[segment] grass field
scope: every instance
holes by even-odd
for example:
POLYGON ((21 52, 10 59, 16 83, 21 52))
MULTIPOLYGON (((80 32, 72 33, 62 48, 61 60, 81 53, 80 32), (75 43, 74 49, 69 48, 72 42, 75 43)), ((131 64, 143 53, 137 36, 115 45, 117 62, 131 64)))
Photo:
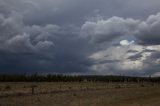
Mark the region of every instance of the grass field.
POLYGON ((65 82, 67 83, 61 82, 56 82, 58 83, 52 82, 41 82, 29 83, 23 82, 19 83, 15 83, 11 82, 13 83, 0 83, 0 106, 160 106, 160 88, 159 84, 143 83, 144 84, 140 83, 139 84, 135 83, 115 83, 89 82, 80 82, 82 83, 74 82, 65 82), (31 86, 36 86, 34 89, 34 94, 32 94, 32 90, 31 86))

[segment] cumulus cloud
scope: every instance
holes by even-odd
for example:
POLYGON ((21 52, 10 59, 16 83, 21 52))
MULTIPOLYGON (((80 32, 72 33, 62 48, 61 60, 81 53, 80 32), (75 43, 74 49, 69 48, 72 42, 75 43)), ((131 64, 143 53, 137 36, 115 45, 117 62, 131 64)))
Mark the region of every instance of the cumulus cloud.
POLYGON ((155 45, 160 43, 160 35, 159 37, 160 32, 159 27, 160 29, 160 13, 155 14, 157 15, 153 15, 149 16, 147 20, 141 23, 139 27, 138 26, 139 32, 139 34, 138 32, 136 36, 140 41, 140 43, 145 44, 153 44, 155 45))
MULTIPOLYGON (((58 41, 64 42, 60 46, 55 43, 58 47, 56 47, 56 52, 57 52, 55 60, 58 62, 51 62, 55 64, 62 63, 67 65, 63 65, 63 67, 70 66, 67 68, 69 71, 74 64, 74 69, 79 70, 93 70, 97 73, 116 74, 123 74, 121 73, 130 74, 135 74, 139 75, 152 74, 156 73, 159 68, 157 63, 159 62, 158 57, 153 54, 159 51, 159 35, 158 37, 159 29, 159 13, 153 15, 148 14, 148 18, 127 18, 127 15, 123 15, 115 16, 117 15, 105 16, 108 17, 112 17, 107 19, 99 18, 95 21, 94 20, 90 21, 86 21, 81 27, 81 36, 88 39, 82 43, 81 39, 78 43, 78 39, 72 36, 67 37, 63 36, 63 40, 58 41), (85 50, 90 48, 90 46, 87 42, 88 40, 92 42, 92 46, 96 48, 91 52, 91 50, 85 50), (103 50, 101 50, 101 47, 97 45, 97 43, 102 44, 100 43, 106 42, 110 45, 104 45, 103 50), (64 45, 66 46, 63 48, 73 48, 68 51, 63 51, 58 50, 64 45), (118 41, 119 45, 113 45, 111 44, 118 41), (89 55, 89 59, 85 58, 89 55), (79 50, 82 53, 78 53, 79 50), (73 42, 70 44, 69 42, 73 42), (71 44, 74 43, 75 45, 71 44)), ((90 9, 91 9, 96 16, 101 16, 102 8, 96 7, 96 9, 89 8, 85 4, 83 10, 89 10, 88 12, 90 15, 90 9), (99 10, 96 13, 95 10, 99 10)), ((82 21, 82 17, 88 17, 85 12, 83 12, 77 8, 75 9, 83 16, 79 16, 77 22, 78 23, 82 21)), ((47 36, 39 36, 35 38, 40 40, 43 38, 48 40, 47 36)), ((69 11, 74 13, 76 12, 71 11, 73 5, 68 10, 68 6, 64 5, 65 9, 69 11)), ((70 32, 65 35, 76 34, 80 33, 72 33, 71 28, 68 28, 70 32)), ((76 20, 72 18, 75 15, 69 15, 71 18, 71 20, 67 19, 63 19, 67 21, 76 20)), ((72 3, 77 6, 82 3, 82 4, 85 2, 72 3)), ((114 0, 112 3, 106 2, 109 4, 116 4, 114 0)), ((63 13, 59 7, 56 12, 58 11, 63 13)), ((63 70, 65 68, 58 68, 59 70, 63 70)), ((119 2, 119 6, 124 6, 119 2)), ((95 3, 97 5, 98 2, 92 1, 95 3)), ((101 1, 101 4, 105 3, 101 1)), ((129 4, 132 2, 126 2, 129 4)), ((115 14, 113 10, 112 14, 115 14)), ((65 16, 69 16, 66 13, 65 16)), ((45 33, 44 35, 49 35, 45 33)), ((54 66, 59 66, 58 64, 54 66)), ((107 14, 110 14, 108 11, 107 14)), ((44 43, 51 44, 46 42, 44 43)), ((156 2, 157 4, 160 2, 156 2)), ((43 31, 46 32, 48 31, 43 31)))
POLYGON ((159 63, 159 51, 160 49, 158 49, 159 45, 155 46, 152 49, 151 46, 145 46, 141 45, 133 44, 128 45, 128 41, 126 41, 125 44, 127 43, 127 45, 122 45, 113 46, 109 48, 106 50, 99 51, 91 55, 90 58, 91 58, 96 61, 90 68, 98 73, 115 74, 122 75, 120 74, 133 75, 151 75, 157 72, 159 68, 157 67, 159 63))
MULTIPOLYGON (((160 26, 160 13, 155 14, 157 15, 151 15, 144 21, 137 20, 130 18, 125 19, 121 17, 113 17, 106 20, 99 20, 95 22, 87 21, 85 22, 81 28, 82 30, 82 36, 84 36, 90 40, 90 41, 95 42, 101 43, 104 42, 108 42, 112 41, 112 40, 122 36, 133 36, 136 38, 138 43, 152 45, 160 44, 160 38, 159 36, 160 30, 159 31, 160 26)), ((120 43, 126 44, 128 43, 124 41, 120 43)))
POLYGON ((120 40, 120 45, 125 46, 129 45, 134 43, 134 41, 129 42, 128 40, 122 40, 121 42, 120 40))
POLYGON ((126 19, 119 17, 113 17, 107 20, 99 20, 96 22, 91 22, 89 21, 85 22, 85 23, 82 27, 82 35, 85 36, 91 40, 91 41, 96 42, 101 42, 110 41, 115 38, 122 36, 128 35, 132 34, 130 35, 134 34, 140 22, 141 21, 130 19, 126 19))

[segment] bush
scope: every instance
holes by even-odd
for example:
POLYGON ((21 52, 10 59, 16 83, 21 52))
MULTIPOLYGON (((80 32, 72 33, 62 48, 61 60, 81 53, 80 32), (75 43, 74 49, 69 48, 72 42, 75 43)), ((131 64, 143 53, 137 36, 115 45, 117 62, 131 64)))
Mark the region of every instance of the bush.
POLYGON ((10 86, 6 86, 5 88, 6 90, 10 90, 12 88, 10 86))

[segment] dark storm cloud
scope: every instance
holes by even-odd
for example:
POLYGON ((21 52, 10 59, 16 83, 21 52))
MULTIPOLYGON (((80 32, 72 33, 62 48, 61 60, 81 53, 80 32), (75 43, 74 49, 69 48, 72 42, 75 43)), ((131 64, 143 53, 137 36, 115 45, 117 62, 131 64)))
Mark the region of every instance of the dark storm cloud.
POLYGON ((149 1, 151 0, 141 0, 142 4, 141 2, 140 4, 138 0, 66 0, 68 1, 62 0, 26 0, 28 1, 20 0, 15 0, 13 1, 9 0, 5 0, 6 3, 15 10, 20 12, 25 16, 24 19, 25 24, 31 24, 29 25, 38 24, 47 24, 45 23, 52 24, 65 24, 70 23, 75 24, 80 23, 82 24, 86 18, 94 17, 98 15, 101 15, 105 17, 105 18, 109 18, 113 16, 116 16, 128 18, 144 19, 151 14, 155 14, 160 11, 160 6, 159 8, 160 3, 159 0, 149 1))
POLYGON ((160 69, 160 64, 159 66, 160 62, 160 52, 159 51, 152 53, 145 61, 144 59, 144 63, 145 63, 147 67, 145 67, 144 72, 143 76, 144 75, 156 75, 157 71, 158 73, 160 69))
MULTIPOLYGON (((0 19, 0 45, 1 43, 0 50, 0 57, 1 59, 0 64, 1 62, 0 68, 1 72, 0 73, 32 73, 36 72, 47 73, 62 73, 81 72, 88 71, 88 67, 91 63, 91 62, 87 57, 88 53, 90 53, 91 49, 87 49, 90 45, 84 40, 78 37, 78 29, 73 25, 69 25, 64 28, 54 24, 36 25, 30 25, 25 23, 24 20, 24 15, 22 10, 19 10, 18 7, 13 8, 14 6, 9 8, 10 4, 17 5, 22 5, 22 4, 26 7, 23 3, 24 2, 16 1, 11 1, 13 2, 7 1, 0 1, 2 6, 1 7, 0 19)), ((29 3, 38 8, 38 5, 31 1, 25 3, 29 3)), ((24 12, 29 11, 31 10, 27 8, 28 9, 24 12)), ((19 7, 23 9, 23 6, 19 7)))
POLYGON ((138 54, 128 57, 127 59, 131 59, 129 60, 134 61, 141 59, 139 58, 142 58, 142 53, 138 53, 138 54))
POLYGON ((150 53, 158 52, 155 50, 146 49, 142 51, 145 52, 152 52, 150 53))
POLYGON ((30 34, 18 35, 6 41, 8 42, 4 44, 1 52, 2 54, 0 55, 2 64, 0 66, 1 70, 5 71, 0 73, 15 73, 13 72, 20 73, 32 73, 36 72, 45 73, 76 73, 84 73, 89 71, 88 67, 91 65, 92 61, 87 57, 91 51, 93 51, 94 50, 88 48, 93 48, 86 41, 74 35, 76 32, 74 33, 67 30, 68 31, 61 31, 61 33, 56 33, 58 32, 53 30, 53 29, 57 29, 57 26, 48 27, 52 29, 49 31, 47 26, 39 28, 38 26, 33 26, 28 29, 27 27, 26 33, 30 34))
POLYGON ((105 61, 100 61, 99 64, 112 63, 120 62, 120 60, 103 60, 105 61))
POLYGON ((152 53, 151 57, 150 55, 150 59, 153 59, 153 61, 159 59, 160 59, 160 52, 157 51, 157 52, 152 53))
POLYGON ((136 50, 128 50, 127 53, 135 53, 139 51, 136 50))
POLYGON ((151 53, 151 56, 148 57, 154 60, 158 59, 159 57, 160 59, 160 57, 157 56, 159 56, 159 52, 155 50, 152 50, 146 49, 144 50, 143 51, 138 53, 138 51, 132 50, 127 51, 127 53, 137 53, 135 55, 131 56, 130 56, 126 59, 130 59, 132 61, 140 60, 143 56, 144 53, 151 53))
MULTIPOLYGON (((32 73, 36 72, 47 73, 87 73, 91 72, 90 67, 96 63, 98 64, 113 63, 118 63, 122 60, 115 60, 107 59, 98 63, 98 62, 88 57, 94 53, 110 47, 114 47, 113 42, 119 45, 119 40, 123 38, 124 36, 130 39, 134 36, 136 42, 142 45, 158 45, 160 41, 159 34, 159 18, 160 4, 159 0, 141 0, 142 4, 137 0, 66 0, 26 0, 0 0, 0 73, 32 73), (99 44, 103 43, 107 42, 105 46, 100 48, 99 44)), ((115 74, 123 72, 110 65, 106 67, 111 70, 109 72, 115 74)), ((129 52, 136 53, 136 51, 131 50, 127 52, 129 52)), ((108 54, 105 54, 105 58, 109 58, 108 54)), ((138 60, 138 55, 133 58, 138 60)), ((137 73, 136 69, 134 72, 137 73)), ((155 58, 151 56, 151 58, 155 58)))
MULTIPOLYGON (((88 71, 88 67, 91 63, 91 61, 87 59, 87 55, 86 51, 90 50, 92 49, 87 49, 83 47, 89 47, 89 44, 74 34, 78 33, 72 28, 72 32, 70 32, 71 30, 63 29, 56 25, 37 26, 37 25, 30 26, 26 26, 22 25, 22 27, 19 27, 18 30, 14 29, 14 26, 9 27, 12 23, 13 22, 9 22, 9 26, 7 23, 6 27, 9 29, 5 29, 12 32, 10 33, 5 33, 8 31, 3 30, 4 32, 4 38, 2 42, 1 43, 1 47, 0 49, 2 50, 1 59, 2 64, 0 66, 1 70, 8 73, 12 73, 16 72, 23 73, 31 73, 36 72, 49 73, 62 73, 81 72, 88 71), (16 33, 16 34, 12 33, 13 28, 16 33)), ((21 26, 21 23, 20 25, 18 24, 17 26, 21 26)), ((3 25, 3 23, 0 24, 3 25)))

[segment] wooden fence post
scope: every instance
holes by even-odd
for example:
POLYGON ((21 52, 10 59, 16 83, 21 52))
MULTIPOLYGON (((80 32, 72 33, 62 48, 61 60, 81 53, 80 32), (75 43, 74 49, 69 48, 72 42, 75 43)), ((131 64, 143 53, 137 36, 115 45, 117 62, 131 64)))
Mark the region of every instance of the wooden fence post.
POLYGON ((35 93, 35 88, 38 86, 31 86, 32 94, 33 96, 35 93))

